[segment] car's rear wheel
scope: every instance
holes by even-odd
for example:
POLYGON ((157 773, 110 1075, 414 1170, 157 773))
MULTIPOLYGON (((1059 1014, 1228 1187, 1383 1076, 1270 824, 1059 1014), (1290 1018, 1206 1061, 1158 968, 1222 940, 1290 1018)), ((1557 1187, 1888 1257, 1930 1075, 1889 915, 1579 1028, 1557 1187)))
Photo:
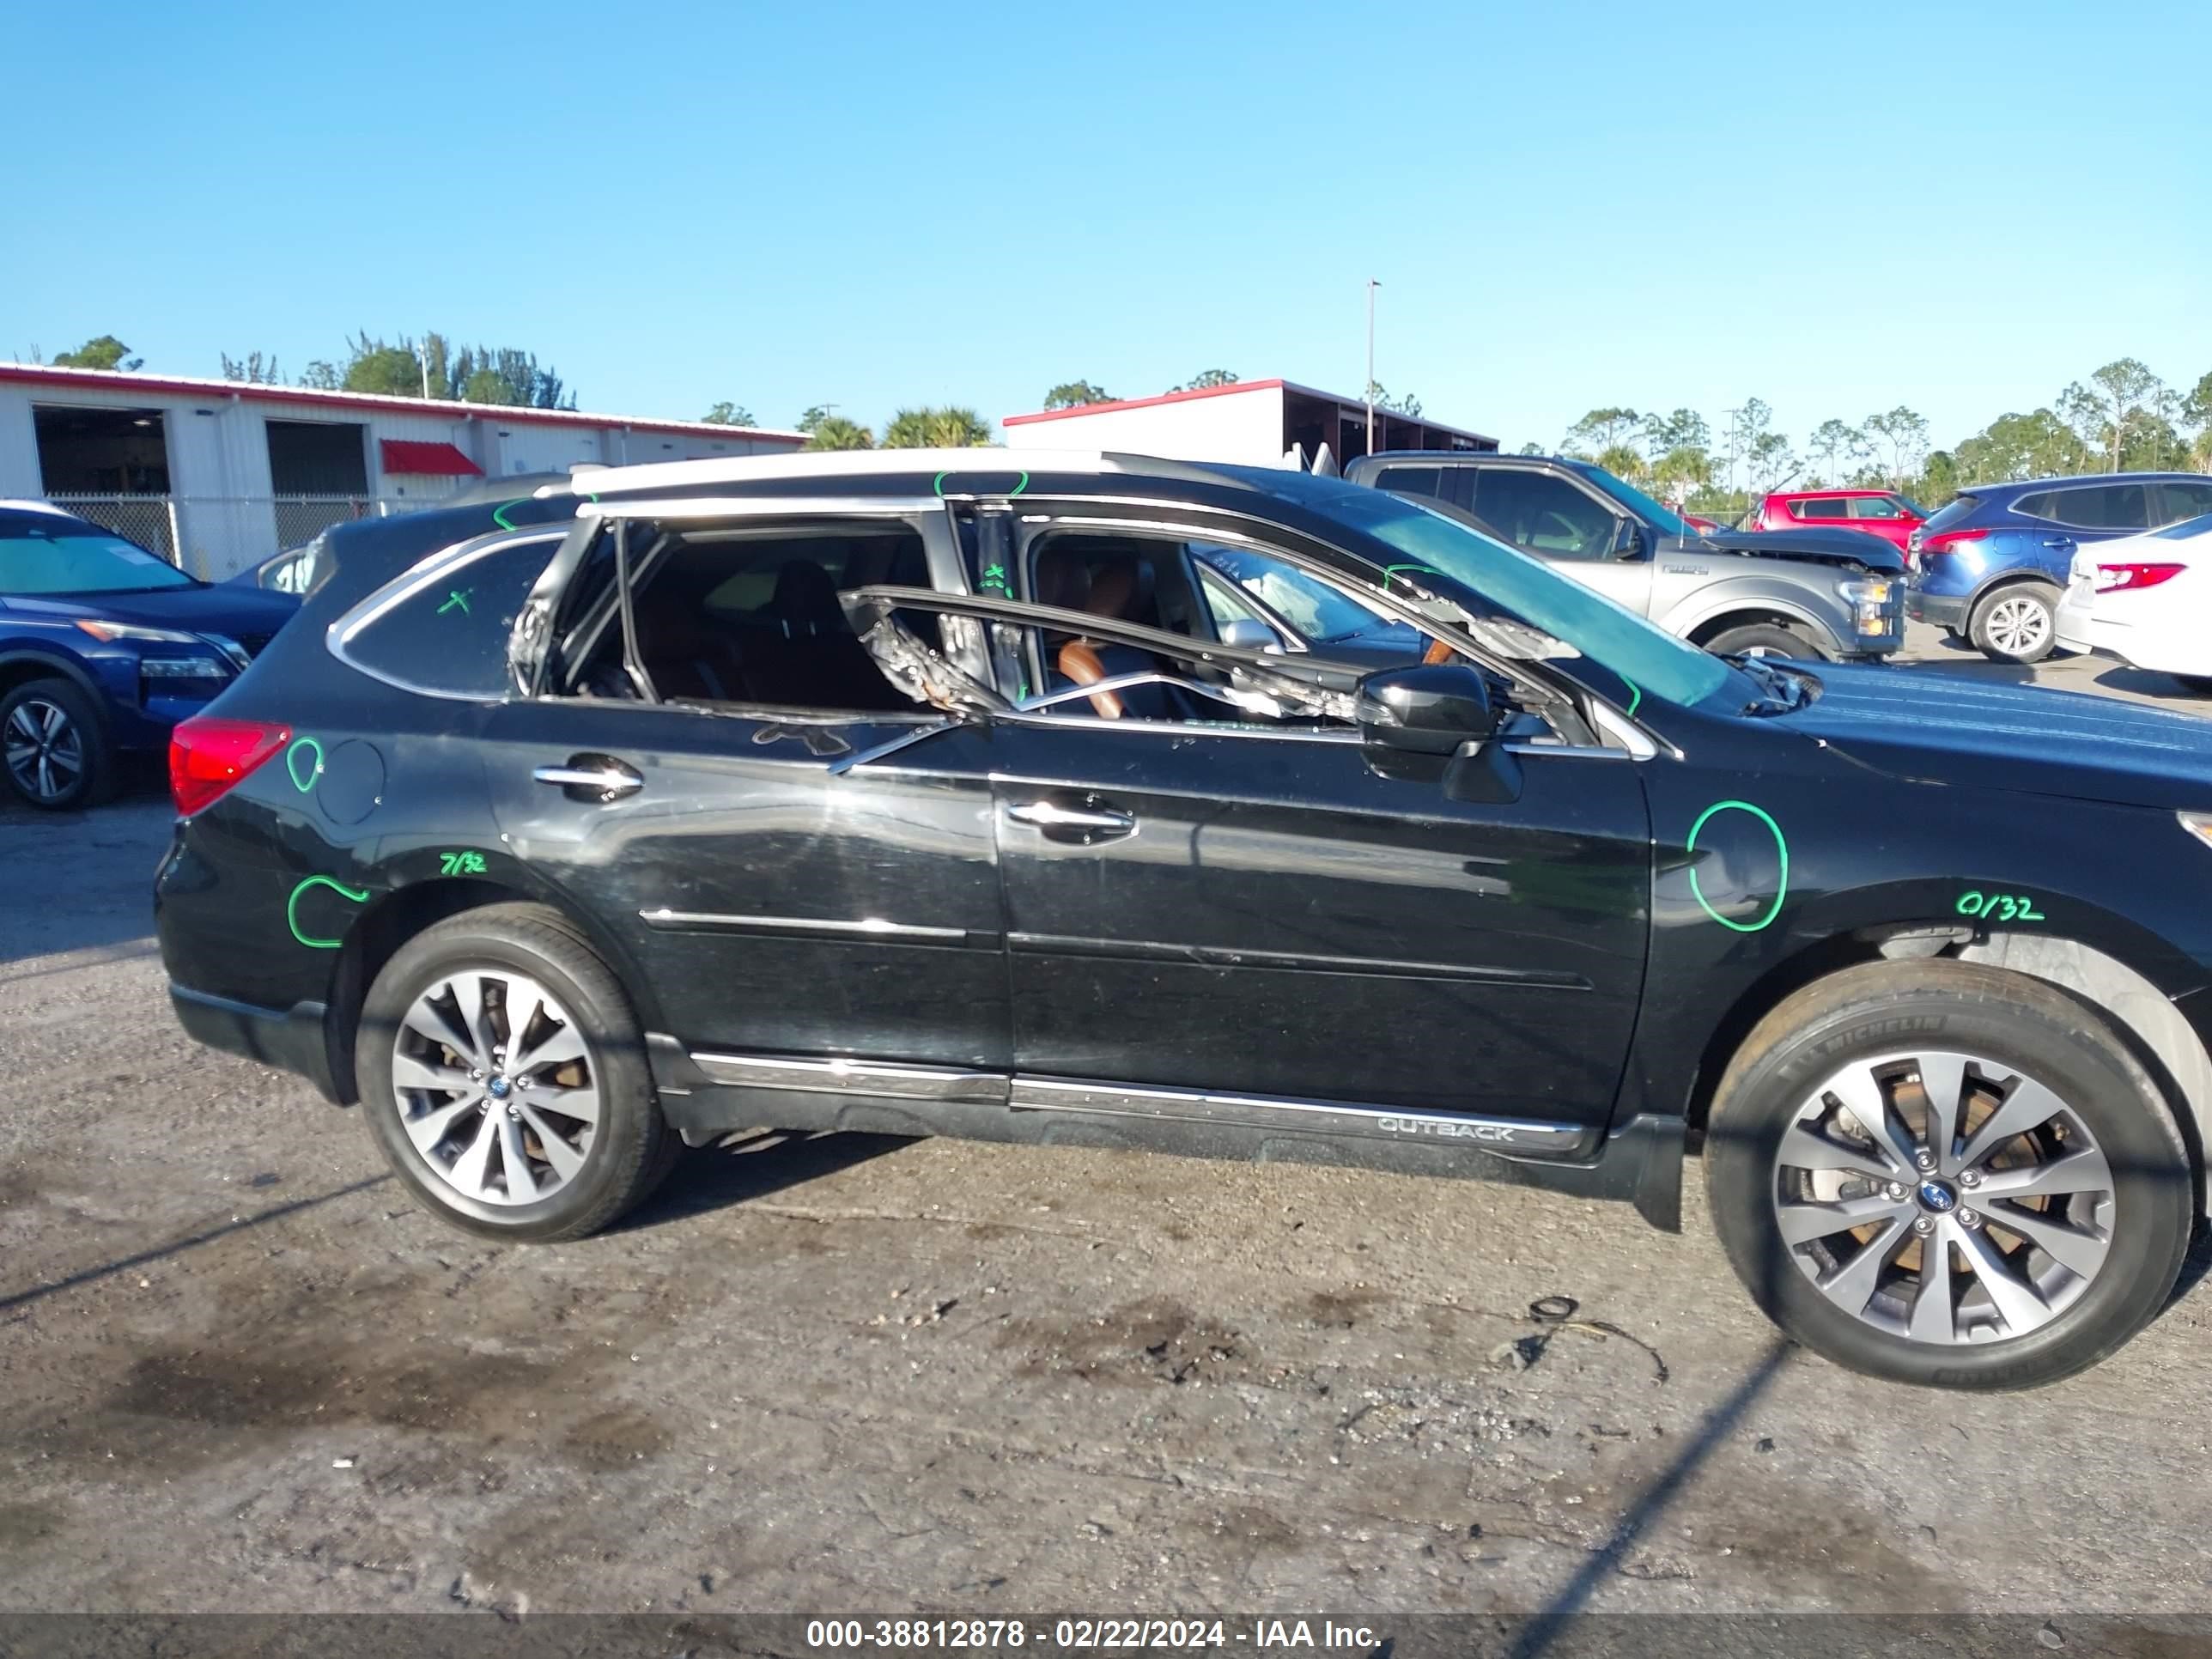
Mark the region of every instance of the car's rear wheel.
POLYGON ((1974 607, 1967 630, 1971 643, 1993 661, 2021 665, 2039 661, 2050 653, 2055 641, 2055 613, 2059 596, 2057 588, 2040 582, 2022 582, 2004 586, 1984 597, 1974 607))
POLYGON ((1749 624, 1724 630, 1706 641, 1705 648, 1716 654, 1729 655, 1740 653, 1806 660, 1822 660, 1823 653, 1803 637, 1779 624, 1749 624))
POLYGON ((43 810, 63 811, 97 805, 112 793, 115 767, 99 715, 90 699, 72 683, 58 678, 26 682, 0 699, 0 766, 15 792, 30 805, 43 810))
POLYGON ((2043 982, 1979 965, 1934 960, 1856 967, 1818 981, 1781 1003, 1747 1037, 1719 1085, 1708 1126, 1707 1178, 1715 1223, 1735 1268, 1756 1301, 1787 1334, 1843 1365, 1899 1381, 1946 1387, 2011 1389, 2047 1383, 2090 1366, 2124 1344, 2158 1313, 2176 1279, 2194 1221, 2192 1170, 2185 1144, 2155 1085, 2097 1012, 2043 982))
POLYGON ((371 1131, 394 1170, 427 1206, 459 1227, 490 1237, 529 1240, 575 1239, 608 1225, 647 1196, 672 1164, 679 1144, 661 1117, 636 1018, 613 974, 559 914, 532 904, 501 904, 465 913, 429 927, 396 952, 376 977, 364 1002, 356 1042, 362 1099, 371 1131))

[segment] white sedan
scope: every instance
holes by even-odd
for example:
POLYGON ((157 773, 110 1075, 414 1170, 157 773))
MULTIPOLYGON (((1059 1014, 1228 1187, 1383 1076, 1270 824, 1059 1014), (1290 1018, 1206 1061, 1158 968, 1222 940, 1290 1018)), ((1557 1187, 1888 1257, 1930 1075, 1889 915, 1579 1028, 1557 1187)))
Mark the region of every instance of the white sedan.
POLYGON ((2202 696, 2212 696, 2212 514, 2145 532, 2082 546, 2073 556, 2069 586, 2057 612, 2056 642, 2060 649, 2112 658, 2139 669, 2170 674, 2202 696))

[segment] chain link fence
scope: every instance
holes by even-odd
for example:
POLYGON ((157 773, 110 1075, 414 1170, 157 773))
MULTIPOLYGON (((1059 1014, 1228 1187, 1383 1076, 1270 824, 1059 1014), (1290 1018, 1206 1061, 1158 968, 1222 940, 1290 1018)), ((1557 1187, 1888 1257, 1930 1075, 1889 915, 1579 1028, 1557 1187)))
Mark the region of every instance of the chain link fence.
POLYGON ((302 546, 334 524, 436 507, 443 503, 436 499, 359 495, 307 495, 222 497, 147 495, 52 495, 44 498, 52 506, 95 523, 204 580, 221 580, 258 563, 279 551, 302 546))
POLYGON ((182 544, 173 499, 162 495, 58 495, 46 498, 52 506, 106 528, 121 538, 178 564, 182 544))

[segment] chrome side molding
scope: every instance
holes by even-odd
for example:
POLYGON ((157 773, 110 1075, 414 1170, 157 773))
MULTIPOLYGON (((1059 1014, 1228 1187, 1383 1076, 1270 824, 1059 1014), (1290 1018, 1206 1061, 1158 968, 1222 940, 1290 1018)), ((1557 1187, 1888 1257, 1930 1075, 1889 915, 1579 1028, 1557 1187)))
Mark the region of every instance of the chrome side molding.
POLYGON ((1421 1111, 1375 1105, 1051 1078, 938 1066, 694 1052, 690 1060, 712 1084, 922 1102, 954 1101, 1001 1106, 1017 1113, 1040 1112, 1122 1118, 1152 1118, 1310 1135, 1440 1142, 1532 1157, 1567 1158, 1594 1150, 1603 1134, 1600 1127, 1534 1120, 1421 1111))
POLYGON ((1547 1121, 1421 1111, 1365 1104, 1042 1078, 1018 1073, 1011 1079, 1010 1106, 1017 1111, 1053 1111, 1128 1117, 1159 1117, 1335 1136, 1348 1135, 1392 1139, 1425 1139, 1485 1146, 1501 1151, 1564 1157, 1583 1150, 1597 1138, 1592 1128, 1547 1121))
MULTIPOLYGON (((854 920, 809 918, 678 911, 664 906, 639 911, 640 919, 656 931, 740 932, 798 935, 866 936, 896 940, 961 945, 971 939, 970 932, 959 928, 898 923, 878 918, 854 920)), ((996 944, 995 935, 983 935, 989 943, 996 944)))
POLYGON ((1006 1101, 1009 1079, 1005 1073, 932 1066, 886 1064, 838 1059, 805 1059, 753 1055, 732 1055, 694 1052, 690 1060, 711 1082, 720 1085, 894 1097, 909 1100, 969 1100, 1002 1105, 1006 1101))

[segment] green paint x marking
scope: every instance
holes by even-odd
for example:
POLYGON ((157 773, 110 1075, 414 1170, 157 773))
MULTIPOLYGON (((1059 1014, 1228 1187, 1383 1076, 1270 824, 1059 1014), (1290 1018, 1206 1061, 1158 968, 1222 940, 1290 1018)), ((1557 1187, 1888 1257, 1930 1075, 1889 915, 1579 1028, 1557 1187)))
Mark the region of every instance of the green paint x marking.
POLYGON ((316 949, 335 949, 343 947, 343 939, 312 937, 302 931, 296 915, 298 905, 303 896, 314 888, 325 886, 353 903, 365 903, 370 896, 367 890, 349 889, 331 878, 317 875, 305 878, 294 887, 287 901, 287 921, 294 938, 301 945, 316 949))
POLYGON ((981 589, 1012 596, 1006 568, 1000 564, 994 563, 985 568, 981 574, 979 585, 981 589))
POLYGON ((1714 815, 1731 810, 1749 813, 1764 823, 1773 837, 1779 859, 1779 873, 1777 894, 1764 915, 1755 922, 1741 923, 1722 915, 1703 894, 1694 863, 1688 871, 1692 893, 1709 917, 1725 927, 1741 933, 1755 933, 1767 927, 1779 915, 1788 888, 1789 859, 1785 837, 1773 818, 1760 807, 1741 800, 1723 800, 1707 807, 1694 821, 1686 844, 1686 851, 1694 853, 1699 831, 1714 815))
POLYGON ((440 606, 435 613, 441 615, 458 606, 464 615, 471 613, 468 600, 474 589, 450 590, 448 599, 440 606))

